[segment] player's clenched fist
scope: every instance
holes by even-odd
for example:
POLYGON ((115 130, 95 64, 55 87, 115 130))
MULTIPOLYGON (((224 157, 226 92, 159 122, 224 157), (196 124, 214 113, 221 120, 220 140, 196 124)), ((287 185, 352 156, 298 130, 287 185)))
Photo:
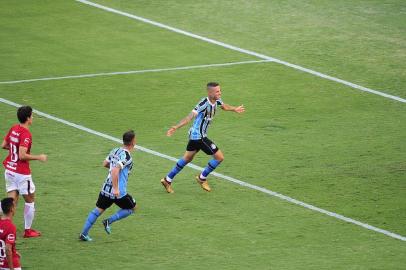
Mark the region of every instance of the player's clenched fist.
POLYGON ((39 159, 38 160, 42 162, 46 162, 48 160, 48 156, 44 154, 40 154, 39 157, 39 159))

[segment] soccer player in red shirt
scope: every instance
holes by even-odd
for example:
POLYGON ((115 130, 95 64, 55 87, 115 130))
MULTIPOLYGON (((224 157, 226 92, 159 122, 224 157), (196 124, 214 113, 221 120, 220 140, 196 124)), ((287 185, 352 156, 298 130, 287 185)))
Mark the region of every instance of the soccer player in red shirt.
POLYGON ((24 238, 39 237, 41 233, 31 228, 33 222, 35 210, 34 204, 35 196, 35 186, 32 180, 29 162, 31 160, 39 160, 43 162, 47 161, 47 155, 32 155, 30 151, 32 144, 32 136, 29 130, 29 128, 33 121, 32 108, 29 106, 23 106, 17 109, 17 116, 20 123, 12 126, 2 142, 1 147, 9 151, 9 153, 3 163, 5 170, 6 191, 7 191, 9 197, 13 198, 16 203, 18 202, 19 194, 21 194, 25 201, 24 215, 25 225, 25 229, 24 238))
POLYGON ((15 211, 15 206, 13 198, 6 198, 1 201, 1 206, 3 213, 3 215, 0 220, 0 270, 21 270, 20 259, 20 254, 16 250, 16 226, 12 223, 12 219, 14 215, 15 211))

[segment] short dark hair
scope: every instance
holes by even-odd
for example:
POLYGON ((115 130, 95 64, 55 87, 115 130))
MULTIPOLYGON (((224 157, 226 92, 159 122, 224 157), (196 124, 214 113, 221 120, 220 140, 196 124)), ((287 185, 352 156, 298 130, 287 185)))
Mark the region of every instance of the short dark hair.
POLYGON ((31 107, 29 106, 21 106, 23 107, 19 107, 17 111, 17 117, 20 123, 25 123, 32 115, 32 111, 33 111, 31 107))
POLYGON ((219 83, 215 82, 210 82, 208 83, 207 84, 207 88, 215 87, 219 86, 219 83))
POLYGON ((132 130, 130 130, 126 132, 123 135, 123 144, 128 146, 129 145, 130 145, 135 136, 135 132, 132 130))
POLYGON ((10 213, 12 208, 14 204, 14 199, 12 198, 5 198, 1 200, 1 208, 4 214, 6 215, 10 213))

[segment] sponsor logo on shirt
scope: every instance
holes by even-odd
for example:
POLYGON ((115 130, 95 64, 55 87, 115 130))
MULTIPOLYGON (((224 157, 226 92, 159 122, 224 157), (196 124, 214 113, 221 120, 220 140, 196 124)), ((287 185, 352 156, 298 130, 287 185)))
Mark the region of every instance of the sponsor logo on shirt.
POLYGON ((7 237, 7 240, 11 242, 15 241, 15 236, 13 234, 9 234, 7 237))

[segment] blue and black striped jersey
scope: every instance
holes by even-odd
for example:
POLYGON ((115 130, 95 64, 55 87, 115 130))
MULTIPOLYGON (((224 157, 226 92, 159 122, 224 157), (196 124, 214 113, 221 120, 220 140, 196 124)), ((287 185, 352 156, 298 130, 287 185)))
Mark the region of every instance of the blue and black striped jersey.
POLYGON ((202 98, 193 110, 193 112, 197 115, 189 131, 189 140, 198 140, 207 137, 207 132, 208 128, 214 117, 216 112, 217 106, 223 106, 223 100, 219 99, 213 104, 209 101, 208 97, 202 98))
POLYGON ((101 193, 106 196, 111 198, 115 198, 113 194, 113 188, 112 181, 111 172, 114 167, 120 167, 120 170, 118 182, 119 190, 120 194, 117 198, 121 198, 127 194, 127 188, 128 178, 133 166, 133 162, 132 158, 130 154, 126 149, 120 148, 114 148, 105 159, 110 163, 109 173, 102 187, 101 193))

